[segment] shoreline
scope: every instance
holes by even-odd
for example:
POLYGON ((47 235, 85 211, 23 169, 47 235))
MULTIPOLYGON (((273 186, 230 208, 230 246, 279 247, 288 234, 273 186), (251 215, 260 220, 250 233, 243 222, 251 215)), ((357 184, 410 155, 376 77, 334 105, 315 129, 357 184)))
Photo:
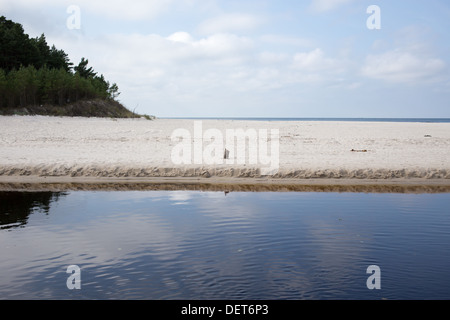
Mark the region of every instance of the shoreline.
POLYGON ((376 193, 450 193, 450 181, 441 179, 305 179, 298 179, 228 178, 182 178, 178 177, 140 178, 100 178, 78 177, 71 178, 67 177, 0 176, 0 191, 50 191, 55 192, 74 191, 184 191, 244 192, 353 192, 376 193))
MULTIPOLYGON (((387 186, 387 190, 398 187, 446 190, 450 185, 450 123, 382 122, 308 121, 199 120, 185 119, 122 119, 34 116, 0 117, 0 184, 69 185, 127 185, 192 185, 194 189, 203 186, 208 189, 220 186, 241 189, 279 190, 288 187, 292 190, 328 186, 350 189, 387 186), (194 150, 192 157, 195 161, 195 148, 200 146, 203 156, 212 144, 204 139, 205 132, 218 132, 225 143, 227 130, 259 133, 263 131, 267 133, 265 150, 272 155, 276 153, 276 170, 268 174, 261 171, 264 167, 247 163, 237 163, 237 150, 230 164, 175 164, 172 151, 181 144, 174 137, 174 132, 182 132, 188 135, 189 151, 194 150), (276 129, 277 136, 270 135, 276 129)), ((251 148, 247 148, 247 155, 249 160, 251 148)))

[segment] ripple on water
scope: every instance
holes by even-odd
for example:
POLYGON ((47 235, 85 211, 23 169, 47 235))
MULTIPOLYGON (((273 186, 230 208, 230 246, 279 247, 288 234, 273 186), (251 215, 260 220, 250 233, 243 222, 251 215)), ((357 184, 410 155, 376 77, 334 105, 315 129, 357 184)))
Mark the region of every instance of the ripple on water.
POLYGON ((162 299, 409 299, 449 298, 450 288, 447 273, 450 266, 450 252, 446 249, 450 239, 449 194, 299 193, 234 193, 181 191, 103 192, 74 191, 57 197, 45 194, 45 199, 53 199, 43 207, 32 201, 32 210, 24 205, 16 220, 3 217, 0 232, 0 298, 31 298, 162 299), (67 267, 73 263, 81 267, 82 290, 76 292, 66 289, 67 267), (372 264, 379 265, 382 273, 382 291, 367 290, 367 267, 372 264))

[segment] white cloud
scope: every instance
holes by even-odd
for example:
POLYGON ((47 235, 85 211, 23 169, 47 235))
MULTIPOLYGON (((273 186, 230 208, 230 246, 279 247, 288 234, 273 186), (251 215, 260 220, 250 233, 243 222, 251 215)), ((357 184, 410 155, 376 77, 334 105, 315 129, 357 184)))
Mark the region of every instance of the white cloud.
POLYGON ((245 57, 247 52, 251 51, 253 47, 253 41, 246 37, 242 37, 231 34, 215 34, 196 40, 188 32, 176 32, 168 37, 159 39, 165 41, 160 49, 163 54, 162 60, 183 62, 188 63, 206 63, 211 62, 228 64, 234 62, 238 62, 245 57))
POLYGON ((246 31, 253 30, 259 26, 264 23, 264 19, 260 17, 254 15, 241 13, 233 13, 229 14, 224 14, 214 18, 206 20, 199 25, 198 30, 201 34, 230 33, 246 31))
POLYGON ((354 0, 313 0, 310 6, 310 8, 314 11, 319 12, 323 12, 332 10, 338 8, 338 7, 349 3, 353 1, 354 0))
POLYGON ((441 59, 430 57, 422 56, 418 54, 398 49, 379 54, 367 56, 364 66, 362 68, 362 74, 367 77, 377 79, 384 80, 389 82, 404 83, 410 83, 436 80, 442 73, 446 67, 446 64, 441 59))
POLYGON ((84 8, 97 14, 106 15, 112 18, 120 20, 142 20, 155 17, 169 8, 173 1, 171 0, 133 0, 132 2, 125 0, 110 0, 106 2, 101 1, 81 0, 77 0, 81 8, 84 8))
MULTIPOLYGON (((66 8, 71 5, 75 5, 79 7, 82 15, 87 12, 115 19, 116 20, 139 20, 150 19, 155 17, 168 9, 173 2, 173 0, 135 0, 131 1, 123 0, 98 1, 86 0, 35 0, 31 1, 27 0, 16 0, 12 1, 6 0, 0 0, 0 7, 7 11, 15 9, 21 9, 25 8, 29 10, 45 8, 45 7, 62 8, 66 8)), ((61 11, 61 15, 66 15, 66 11, 61 11)))
POLYGON ((324 69, 334 62, 333 61, 324 57, 324 52, 318 48, 310 52, 304 52, 295 54, 294 59, 294 67, 298 69, 307 70, 311 71, 324 69))
POLYGON ((184 32, 177 32, 165 37, 155 34, 113 34, 102 37, 94 38, 85 38, 84 45, 82 44, 82 48, 78 49, 79 43, 72 43, 68 42, 62 47, 69 47, 73 50, 86 52, 86 57, 92 52, 92 56, 98 56, 102 59, 96 63, 111 68, 116 68, 122 65, 127 69, 132 66, 137 66, 142 69, 150 65, 154 65, 159 67, 180 64, 184 64, 185 69, 196 60, 200 63, 204 62, 213 61, 217 62, 244 57, 246 52, 252 48, 253 43, 250 39, 230 34, 218 34, 198 39, 194 39, 191 34, 184 32), (100 56, 96 52, 101 52, 100 56))
POLYGON ((293 67, 298 70, 305 72, 327 72, 327 74, 344 72, 346 68, 346 63, 336 58, 328 58, 320 48, 317 48, 311 51, 296 53, 293 58, 293 67))
POLYGON ((248 59, 252 53, 253 45, 253 41, 249 38, 228 34, 216 34, 200 40, 192 45, 199 58, 206 58, 215 59, 217 62, 221 62, 227 65, 238 63, 244 63, 249 61, 248 59))
POLYGON ((314 41, 310 39, 300 37, 283 35, 275 34, 267 34, 259 37, 259 40, 264 43, 271 45, 278 46, 283 46, 304 47, 309 48, 314 47, 314 41))
POLYGON ((187 43, 185 44, 191 43, 194 41, 192 37, 189 33, 185 32, 176 32, 168 37, 169 40, 176 42, 187 43))
POLYGON ((258 54, 258 61, 264 65, 280 64, 281 63, 288 62, 291 57, 289 54, 283 53, 278 53, 266 51, 265 51, 258 54))

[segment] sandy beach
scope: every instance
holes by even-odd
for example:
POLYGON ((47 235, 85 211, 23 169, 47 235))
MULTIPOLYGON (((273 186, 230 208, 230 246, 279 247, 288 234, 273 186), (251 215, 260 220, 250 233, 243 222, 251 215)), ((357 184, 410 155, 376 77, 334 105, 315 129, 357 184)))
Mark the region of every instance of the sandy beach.
POLYGON ((50 183, 140 182, 228 183, 329 184, 386 184, 390 183, 450 186, 450 123, 303 121, 200 120, 158 119, 152 121, 141 119, 81 118, 33 116, 2 116, 0 120, 0 183, 50 183), (233 140, 235 144, 228 158, 224 159, 224 149, 230 149, 227 133, 237 131, 249 134, 246 146, 246 157, 241 159, 238 149, 239 139, 233 140), (216 163, 204 156, 214 155, 216 163), (252 152, 256 158, 251 160, 252 152), (224 141, 217 141, 219 136, 224 141))

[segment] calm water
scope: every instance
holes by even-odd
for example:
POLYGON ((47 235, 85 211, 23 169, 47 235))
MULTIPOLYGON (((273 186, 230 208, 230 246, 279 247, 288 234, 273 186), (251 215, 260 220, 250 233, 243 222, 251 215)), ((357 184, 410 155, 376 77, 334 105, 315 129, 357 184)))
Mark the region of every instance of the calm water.
POLYGON ((415 194, 282 192, 242 192, 154 191, 73 191, 62 193, 40 192, 0 192, 0 299, 265 299, 450 299, 450 194, 415 194), (68 290, 66 283, 69 274, 65 272, 70 264, 80 267, 81 289, 68 290), (366 283, 369 276, 366 272, 369 265, 379 265, 381 289, 368 290, 366 283))

